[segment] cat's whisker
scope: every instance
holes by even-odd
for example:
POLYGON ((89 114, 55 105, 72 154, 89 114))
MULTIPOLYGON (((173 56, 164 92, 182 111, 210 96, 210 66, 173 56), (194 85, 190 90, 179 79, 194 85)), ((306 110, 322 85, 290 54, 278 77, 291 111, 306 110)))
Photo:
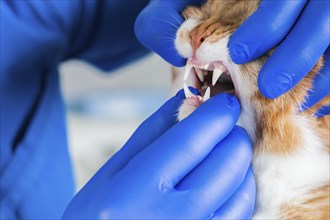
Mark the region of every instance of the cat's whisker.
POLYGON ((171 37, 164 37, 160 36, 156 38, 159 39, 164 39, 173 40, 174 42, 175 38, 171 37))
POLYGON ((230 26, 233 24, 231 23, 229 23, 227 27, 226 27, 224 32, 228 31, 230 26))
POLYGON ((180 26, 182 22, 176 17, 172 14, 171 13, 167 13, 177 21, 180 26))
POLYGON ((181 7, 180 12, 182 13, 179 13, 183 16, 184 20, 187 20, 188 19, 183 12, 184 11, 181 7))
POLYGON ((317 112, 317 111, 312 110, 312 108, 307 106, 303 104, 300 105, 300 106, 305 108, 306 110, 304 111, 308 110, 314 114, 315 115, 316 114, 324 116, 327 114, 322 114, 317 112))
POLYGON ((162 21, 169 24, 175 28, 176 31, 177 29, 178 31, 179 27, 172 23, 166 20, 158 18, 158 20, 162 21))
POLYGON ((320 72, 317 73, 327 81, 329 81, 329 80, 326 76, 326 75, 320 72))
POLYGON ((164 44, 168 43, 169 42, 174 42, 174 40, 172 39, 164 39, 164 41, 163 39, 161 43, 164 44))
POLYGON ((163 36, 159 36, 156 38, 161 39, 170 39, 175 40, 175 37, 163 36))
POLYGON ((298 98, 295 97, 297 97, 294 91, 292 90, 293 95, 294 93, 293 99, 297 101, 295 102, 298 103, 298 108, 301 109, 305 108, 306 110, 304 111, 308 110, 315 115, 316 114, 323 116, 326 116, 322 114, 317 112, 317 111, 312 110, 312 107, 308 107, 308 106, 300 102, 299 102, 298 98))
POLYGON ((174 46, 170 47, 168 47, 163 50, 168 50, 175 49, 176 51, 176 47, 174 46))

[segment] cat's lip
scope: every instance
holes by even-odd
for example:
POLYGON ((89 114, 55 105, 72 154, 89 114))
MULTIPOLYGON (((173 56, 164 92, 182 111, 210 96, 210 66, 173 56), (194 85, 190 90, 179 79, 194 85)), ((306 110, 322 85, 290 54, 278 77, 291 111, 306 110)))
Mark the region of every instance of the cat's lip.
MULTIPOLYGON (((235 94, 235 89, 233 81, 227 68, 222 61, 207 62, 199 60, 193 57, 189 57, 187 61, 185 74, 184 75, 184 80, 186 81, 190 75, 191 82, 193 87, 199 89, 202 101, 205 101, 211 96, 207 93, 210 93, 212 97, 213 95, 224 92, 235 94), (207 92, 205 91, 210 90, 207 92)), ((192 95, 187 93, 186 96, 187 98, 192 95)))

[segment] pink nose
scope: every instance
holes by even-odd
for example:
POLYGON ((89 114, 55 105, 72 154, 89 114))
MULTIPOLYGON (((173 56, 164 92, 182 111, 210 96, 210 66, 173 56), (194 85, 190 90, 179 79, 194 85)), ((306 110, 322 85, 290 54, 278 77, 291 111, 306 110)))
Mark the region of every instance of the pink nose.
POLYGON ((195 30, 192 30, 190 34, 191 40, 191 45, 193 49, 194 54, 195 52, 200 46, 203 42, 208 36, 208 34, 207 33, 198 31, 198 29, 193 29, 195 30))

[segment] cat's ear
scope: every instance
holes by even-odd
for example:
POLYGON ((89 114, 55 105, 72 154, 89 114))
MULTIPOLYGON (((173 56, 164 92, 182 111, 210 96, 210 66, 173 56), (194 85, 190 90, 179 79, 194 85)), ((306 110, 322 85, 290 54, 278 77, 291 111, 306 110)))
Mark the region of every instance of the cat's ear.
POLYGON ((204 15, 203 11, 199 8, 194 6, 190 6, 186 8, 183 13, 183 16, 186 20, 190 18, 193 19, 199 20, 203 20, 204 15))

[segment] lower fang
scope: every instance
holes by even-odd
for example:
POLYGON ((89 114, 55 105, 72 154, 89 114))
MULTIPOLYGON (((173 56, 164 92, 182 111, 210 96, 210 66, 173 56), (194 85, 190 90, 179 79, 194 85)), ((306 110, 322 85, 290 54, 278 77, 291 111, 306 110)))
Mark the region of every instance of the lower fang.
POLYGON ((185 97, 187 98, 191 98, 189 97, 195 96, 189 89, 186 83, 185 82, 183 86, 185 97))
POLYGON ((210 87, 208 87, 205 92, 203 99, 203 102, 207 101, 210 97, 210 87))

